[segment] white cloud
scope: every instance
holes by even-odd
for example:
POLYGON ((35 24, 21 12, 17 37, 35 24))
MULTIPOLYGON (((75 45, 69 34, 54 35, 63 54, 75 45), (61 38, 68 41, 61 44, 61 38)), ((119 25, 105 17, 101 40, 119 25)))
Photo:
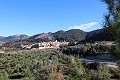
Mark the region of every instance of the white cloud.
POLYGON ((98 24, 98 22, 89 22, 91 23, 83 24, 78 26, 76 25, 68 28, 71 29, 78 29, 85 30, 94 26, 98 24))

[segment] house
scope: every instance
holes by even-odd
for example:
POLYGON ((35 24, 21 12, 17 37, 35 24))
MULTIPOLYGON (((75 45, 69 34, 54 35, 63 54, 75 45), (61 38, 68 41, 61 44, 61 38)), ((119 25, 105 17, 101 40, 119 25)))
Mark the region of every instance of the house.
POLYGON ((68 45, 70 43, 68 42, 58 42, 57 40, 53 42, 50 41, 50 42, 36 43, 40 45, 38 47, 39 49, 50 48, 58 48, 63 45, 68 45))
POLYGON ((64 42, 66 41, 62 42, 58 42, 57 40, 53 42, 49 41, 51 42, 45 42, 37 43, 30 45, 22 45, 22 48, 25 49, 31 49, 36 48, 40 49, 51 48, 59 48, 60 46, 64 46, 65 44, 65 46, 69 44, 69 42, 64 42))

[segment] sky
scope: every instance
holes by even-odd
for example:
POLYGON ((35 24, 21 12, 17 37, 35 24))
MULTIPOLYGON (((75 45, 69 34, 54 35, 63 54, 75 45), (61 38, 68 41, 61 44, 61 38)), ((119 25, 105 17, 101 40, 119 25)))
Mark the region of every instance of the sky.
POLYGON ((98 29, 102 28, 101 24, 104 19, 103 20, 103 16, 107 11, 106 5, 99 0, 0 0, 0 36, 8 36, 18 34, 26 34, 30 36, 36 34, 46 32, 44 33, 51 32, 55 32, 59 30, 63 30, 66 31, 70 29, 80 29, 87 32, 98 29))

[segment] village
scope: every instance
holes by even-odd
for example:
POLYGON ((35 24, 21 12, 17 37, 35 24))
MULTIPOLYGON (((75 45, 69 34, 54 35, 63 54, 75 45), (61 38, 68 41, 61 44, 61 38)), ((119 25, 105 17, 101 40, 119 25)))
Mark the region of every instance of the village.
POLYGON ((60 46, 66 46, 70 43, 65 41, 63 42, 58 42, 57 40, 53 42, 52 41, 48 42, 44 42, 38 43, 27 45, 22 45, 21 43, 21 48, 24 49, 40 49, 53 48, 60 48, 60 46))

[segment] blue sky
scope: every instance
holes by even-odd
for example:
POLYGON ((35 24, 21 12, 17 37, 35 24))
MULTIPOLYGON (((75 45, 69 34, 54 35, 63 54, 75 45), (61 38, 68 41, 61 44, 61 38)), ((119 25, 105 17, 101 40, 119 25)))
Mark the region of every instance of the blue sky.
POLYGON ((66 30, 64 31, 71 29, 81 29, 85 31, 89 31, 101 28, 102 26, 100 25, 104 19, 103 18, 103 14, 105 14, 107 12, 106 7, 105 3, 104 5, 100 0, 0 0, 0 36, 7 36, 17 34, 25 34, 30 35, 30 36, 38 33, 47 32, 55 32, 59 30, 66 30))

